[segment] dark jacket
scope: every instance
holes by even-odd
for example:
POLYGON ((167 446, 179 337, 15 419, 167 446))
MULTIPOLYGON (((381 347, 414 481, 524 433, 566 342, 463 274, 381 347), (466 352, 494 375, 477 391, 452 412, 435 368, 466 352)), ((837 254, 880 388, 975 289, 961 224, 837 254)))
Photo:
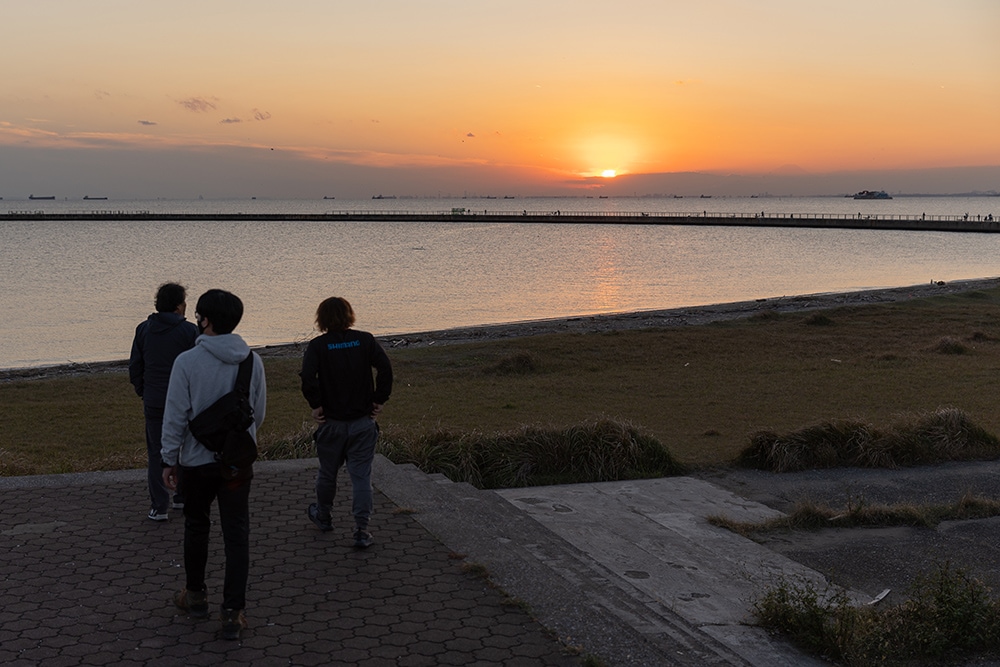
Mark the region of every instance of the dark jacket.
POLYGON ((174 361, 179 354, 194 347, 198 332, 197 327, 182 316, 173 312, 158 312, 152 314, 143 322, 137 326, 130 356, 129 369, 130 382, 134 385, 136 393, 142 398, 145 406, 161 409, 165 404, 168 382, 174 361))
POLYGON ((322 406, 325 418, 341 421, 349 421, 370 415, 373 403, 384 404, 391 394, 393 378, 391 364, 387 355, 372 335, 367 332, 350 329, 345 331, 329 332, 311 340, 304 355, 301 374, 303 394, 312 409, 322 406), (374 379, 372 372, 373 367, 377 373, 374 379))

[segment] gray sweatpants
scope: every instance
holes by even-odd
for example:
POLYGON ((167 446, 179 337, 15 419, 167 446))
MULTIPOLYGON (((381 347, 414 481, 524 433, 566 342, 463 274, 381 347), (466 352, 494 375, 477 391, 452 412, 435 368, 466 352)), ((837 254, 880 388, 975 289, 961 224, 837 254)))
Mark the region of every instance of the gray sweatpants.
POLYGON ((319 518, 324 521, 329 519, 337 488, 337 476, 341 467, 346 463, 352 486, 352 511, 357 529, 366 530, 373 510, 373 495, 371 479, 372 464, 379 432, 377 422, 368 416, 352 421, 340 421, 330 420, 320 425, 314 435, 320 467, 316 482, 316 492, 319 518))

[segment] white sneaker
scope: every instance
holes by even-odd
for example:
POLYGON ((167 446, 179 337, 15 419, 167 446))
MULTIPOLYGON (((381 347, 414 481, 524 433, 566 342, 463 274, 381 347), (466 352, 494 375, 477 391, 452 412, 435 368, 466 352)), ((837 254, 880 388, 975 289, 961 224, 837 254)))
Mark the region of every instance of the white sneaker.
POLYGON ((168 521, 168 512, 159 512, 153 507, 149 512, 148 519, 155 521, 168 521))

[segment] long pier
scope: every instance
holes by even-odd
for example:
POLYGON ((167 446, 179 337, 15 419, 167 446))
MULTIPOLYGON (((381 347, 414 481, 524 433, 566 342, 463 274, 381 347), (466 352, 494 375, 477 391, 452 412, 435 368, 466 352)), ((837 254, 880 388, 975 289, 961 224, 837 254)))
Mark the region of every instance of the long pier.
POLYGON ((610 213, 547 211, 524 211, 520 212, 456 209, 450 212, 384 211, 329 211, 321 213, 176 213, 141 210, 97 210, 54 212, 23 210, 12 210, 0 214, 0 220, 83 221, 131 220, 138 221, 258 221, 281 222, 307 221, 322 222, 459 222, 578 224, 722 226, 859 229, 1000 233, 1000 218, 993 216, 940 216, 922 215, 918 217, 872 214, 750 214, 717 212, 677 213, 614 212, 610 213))

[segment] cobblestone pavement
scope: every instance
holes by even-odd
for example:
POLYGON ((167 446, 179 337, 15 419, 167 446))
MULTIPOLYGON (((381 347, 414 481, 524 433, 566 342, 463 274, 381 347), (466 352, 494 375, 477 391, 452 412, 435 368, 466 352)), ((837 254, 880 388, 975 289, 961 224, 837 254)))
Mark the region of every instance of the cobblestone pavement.
POLYGON ((335 531, 321 534, 307 519, 305 509, 312 498, 315 461, 259 463, 251 494, 251 568, 247 613, 250 625, 239 642, 221 640, 215 610, 220 601, 224 562, 221 529, 213 527, 207 583, 214 616, 204 621, 187 617, 172 605, 172 594, 183 586, 182 546, 183 518, 176 510, 166 523, 148 521, 144 471, 0 479, 0 663, 6 666, 139 665, 474 665, 578 665, 582 662, 514 602, 492 587, 458 554, 451 553, 408 514, 377 492, 372 529, 376 542, 369 550, 353 550, 348 485, 343 485, 334 510, 335 531))

